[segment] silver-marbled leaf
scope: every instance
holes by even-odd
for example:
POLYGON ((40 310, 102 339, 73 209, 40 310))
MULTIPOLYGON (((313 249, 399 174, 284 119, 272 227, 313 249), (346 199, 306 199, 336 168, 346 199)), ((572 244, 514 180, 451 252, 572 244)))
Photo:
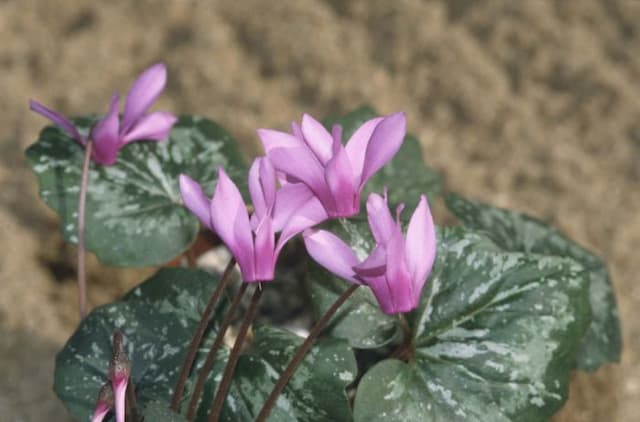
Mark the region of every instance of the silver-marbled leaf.
MULTIPOLYGON (((188 346, 203 309, 217 282, 218 276, 201 271, 185 269, 163 269, 134 289, 120 301, 97 308, 88 315, 57 357, 54 390, 71 414, 78 420, 87 420, 93 409, 99 389, 106 382, 111 351, 110 339, 114 329, 119 328, 124 335, 125 347, 132 364, 132 378, 141 412, 146 415, 155 415, 169 421, 182 419, 171 412, 162 412, 162 407, 167 408, 188 346)), ((317 343, 308 354, 276 404, 269 421, 297 422, 348 421, 352 419, 345 388, 357 378, 357 366, 353 352, 344 340, 328 339, 317 343)), ((302 340, 288 331, 266 327, 257 327, 254 332, 253 346, 240 358, 220 421, 241 422, 254 419, 278 378, 302 340)), ((223 347, 208 378, 198 409, 197 421, 208 421, 207 413, 210 408, 228 356, 228 349, 223 347)), ((226 301, 221 301, 214 312, 213 320, 200 347, 194 367, 200 369, 217 332, 219 322, 224 316, 226 301)), ((192 370, 180 411, 184 414, 198 373, 192 370)))
POLYGON ((354 414, 356 422, 425 420, 438 421, 544 421, 563 404, 567 396, 568 377, 577 347, 589 323, 588 280, 583 268, 573 259, 502 251, 480 235, 461 228, 450 228, 439 231, 437 263, 423 294, 420 308, 411 316, 414 350, 407 363, 396 360, 383 360, 365 374, 359 385, 355 402, 354 414))
MULTIPOLYGON (((245 190, 246 168, 236 144, 226 131, 210 120, 195 116, 182 116, 175 125, 167 141, 159 142, 133 142, 122 149, 116 163, 110 167, 91 163, 86 213, 86 247, 106 264, 122 266, 149 266, 164 263, 184 251, 195 238, 199 225, 198 220, 183 207, 178 184, 179 173, 186 173, 201 183, 211 194, 217 177, 217 168, 222 165, 233 179, 245 190)), ((49 125, 40 134, 38 141, 26 150, 26 154, 32 168, 38 179, 41 198, 59 215, 62 233, 66 241, 77 243, 77 212, 79 188, 84 149, 59 129, 49 125)), ((74 120, 81 132, 87 133, 95 118, 83 117, 74 120)))
POLYGON ((621 350, 621 332, 616 301, 608 271, 602 260, 590 252, 569 239, 557 230, 541 221, 517 212, 498 208, 477 202, 471 201, 454 194, 449 194, 446 199, 447 206, 465 225, 483 231, 498 245, 505 250, 512 251, 530 252, 549 255, 570 257, 581 263, 588 272, 590 283, 590 302, 592 310, 592 321, 577 353, 576 364, 579 369, 594 370, 606 363, 619 361, 621 350))

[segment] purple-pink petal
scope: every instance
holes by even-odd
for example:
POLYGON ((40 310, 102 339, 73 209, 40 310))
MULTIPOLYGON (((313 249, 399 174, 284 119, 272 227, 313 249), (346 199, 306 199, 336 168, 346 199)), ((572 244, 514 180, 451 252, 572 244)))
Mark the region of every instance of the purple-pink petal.
POLYGON ((311 196, 303 205, 294 210, 288 219, 284 222, 282 230, 280 234, 276 248, 276 253, 279 253, 286 242, 296 235, 326 220, 328 216, 324 207, 320 202, 317 197, 311 196))
POLYGON ((265 215, 259 223, 255 231, 255 273, 253 279, 244 278, 246 282, 257 281, 268 281, 273 279, 276 259, 274 251, 275 247, 275 235, 272 226, 271 216, 265 215))
POLYGON ((313 197, 313 193, 304 183, 288 183, 280 188, 277 192, 273 212, 273 227, 275 232, 281 231, 283 228, 291 219, 303 205, 309 201, 313 197))
POLYGON ((128 383, 128 379, 124 378, 125 379, 118 379, 113 381, 113 387, 115 403, 115 408, 116 422, 125 422, 125 405, 126 391, 128 383))
POLYGON ((211 221, 210 206, 210 200, 204 193, 201 186, 187 175, 181 174, 179 177, 179 185, 182 198, 185 205, 200 221, 204 226, 213 229, 211 221))
POLYGON ((157 63, 146 69, 136 80, 128 92, 126 99, 122 126, 124 132, 129 132, 137 122, 145 113, 151 105, 157 98, 165 87, 167 73, 166 66, 162 63, 157 63))
POLYGON ((30 109, 48 119, 64 131, 71 137, 81 144, 85 144, 85 139, 80 134, 75 126, 71 122, 71 121, 64 116, 50 109, 34 100, 30 100, 30 109))
POLYGON ((363 186, 369 178, 389 161, 390 161, 400 148, 406 133, 406 118, 404 112, 399 112, 384 118, 375 128, 367 145, 360 185, 363 186))
POLYGON ((307 147, 296 147, 292 148, 275 148, 266 152, 275 169, 295 178, 299 181, 305 183, 314 193, 327 208, 331 208, 334 204, 324 177, 324 169, 307 147))
POLYGON ((308 114, 304 114, 302 119, 301 128, 304 138, 304 140, 308 146, 322 164, 326 164, 332 156, 332 152, 333 136, 327 131, 323 125, 308 114))
POLYGON ((355 254, 351 248, 339 238, 328 231, 311 229, 304 232, 303 236, 306 248, 311 257, 319 264, 340 277, 355 283, 361 283, 355 277, 353 269, 359 262, 355 254))
POLYGON ((260 157, 255 159, 250 168, 248 179, 249 189, 254 209, 254 215, 260 220, 265 214, 271 214, 275 202, 276 194, 276 179, 275 170, 269 160, 265 157, 260 157))
POLYGON ((102 422, 107 414, 110 410, 110 407, 103 403, 98 403, 91 418, 91 422, 102 422))
POLYGON ((392 295, 388 281, 386 277, 384 275, 380 276, 362 277, 363 281, 372 291, 382 311, 389 315, 397 313, 393 301, 389 299, 393 296, 392 295))
POLYGON ((117 158, 120 145, 118 111, 119 107, 119 95, 114 93, 107 114, 94 125, 90 134, 90 138, 93 143, 93 159, 96 163, 104 165, 110 165, 114 164, 117 158))
POLYGON ((211 203, 211 220, 215 231, 227 246, 238 263, 244 279, 252 279, 255 273, 253 237, 245 204, 236 186, 222 169, 219 169, 217 185, 211 203))
POLYGON ((381 245, 376 245, 370 255, 361 263, 353 267, 354 271, 358 277, 363 279, 369 277, 373 277, 384 276, 386 272, 386 257, 387 255, 385 247, 381 245))
POLYGON ((398 224, 392 234, 386 247, 387 255, 387 260, 386 277, 390 292, 389 305, 393 308, 395 313, 405 312, 414 308, 417 301, 417 296, 414 291, 414 285, 407 267, 405 257, 404 238, 398 224))
POLYGON ((386 244, 392 233, 396 224, 389 210, 385 191, 384 197, 376 193, 371 193, 367 200, 367 214, 370 228, 377 244, 386 244))
POLYGON ((431 270, 435 259, 436 251, 436 235, 434 222, 429 207, 427 199, 423 194, 418 205, 410 220, 407 230, 405 245, 407 267, 414 282, 414 287, 417 292, 421 291, 428 275, 431 270))
POLYGON ((383 119, 381 116, 373 119, 368 120, 355 131, 347 143, 345 149, 350 160, 356 184, 359 186, 361 185, 361 179, 364 166, 365 157, 367 146, 374 131, 377 126, 383 119))
POLYGON ((127 132, 122 135, 123 145, 135 141, 142 140, 161 141, 167 139, 170 133, 172 128, 177 121, 177 117, 170 113, 166 112, 154 112, 140 118, 134 126, 127 132))
POLYGON ((271 150, 278 148, 290 148, 303 147, 304 143, 301 138, 299 138, 288 133, 269 129, 258 129, 257 133, 263 145, 266 154, 268 155, 271 150))
POLYGON ((334 156, 327 162, 325 170, 325 180, 335 203, 335 208, 331 210, 338 216, 348 216, 357 213, 359 209, 359 194, 356 190, 353 175, 349 159, 343 146, 339 145, 338 150, 334 156))

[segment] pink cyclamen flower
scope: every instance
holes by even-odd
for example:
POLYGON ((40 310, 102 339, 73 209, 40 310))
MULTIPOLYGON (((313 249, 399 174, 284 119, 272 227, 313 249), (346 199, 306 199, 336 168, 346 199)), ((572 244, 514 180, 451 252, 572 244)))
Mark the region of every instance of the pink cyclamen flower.
POLYGON ((383 312, 389 314, 404 313, 416 308, 420 299, 421 291, 434 263, 436 248, 435 228, 426 197, 422 195, 408 225, 406 236, 403 236, 399 217, 404 205, 398 207, 395 221, 389 210, 386 195, 381 196, 372 192, 367 201, 367 211, 369 223, 376 245, 368 257, 361 261, 347 244, 330 232, 321 230, 307 230, 304 234, 305 245, 313 259, 333 273, 352 282, 369 286, 373 292, 383 312))
POLYGON ((310 197, 305 195, 303 186, 290 184, 277 190, 275 170, 269 161, 263 157, 255 160, 250 169, 248 180, 254 211, 250 218, 239 190, 223 169, 218 169, 218 179, 213 198, 209 200, 199 184, 184 174, 180 176, 180 191, 186 207, 199 218, 202 223, 217 234, 227 246, 238 263, 244 280, 248 282, 273 280, 276 260, 284 244, 295 235, 312 226, 322 216, 317 216, 314 209, 308 211, 302 206, 310 197), (280 233, 277 242, 274 238, 280 233))
MULTIPOLYGON (((107 114, 92 127, 89 137, 93 142, 92 158, 94 162, 104 165, 111 165, 115 163, 120 149, 129 143, 140 140, 149 140, 158 141, 166 139, 177 118, 168 112, 157 112, 147 113, 148 109, 155 101, 166 85, 166 66, 159 62, 145 70, 138 78, 127 93, 122 121, 118 118, 119 106, 119 96, 116 92, 113 96, 107 114)), ((30 99, 30 109, 50 120, 80 144, 84 146, 87 142, 87 138, 81 134, 69 119, 37 102, 30 99)))
POLYGON ((125 402, 126 392, 131 372, 131 367, 129 359, 124 351, 122 335, 119 331, 115 331, 113 339, 113 355, 109 367, 109 380, 110 378, 115 404, 115 408, 116 422, 125 422, 125 402))
POLYGON ((114 404, 114 397, 111 383, 107 381, 102 387, 99 392, 94 412, 91 418, 91 422, 102 422, 105 417, 109 411, 113 408, 114 404))
POLYGON ((359 213, 361 191, 369 178, 389 161, 397 152, 401 146, 406 132, 406 119, 404 113, 396 113, 385 117, 377 117, 366 122, 355 131, 345 146, 342 142, 342 127, 336 124, 330 133, 316 120, 307 114, 303 116, 301 125, 292 122, 292 134, 268 129, 259 129, 258 133, 268 157, 277 171, 283 174, 287 182, 302 182, 317 199, 317 204, 323 207, 328 217, 348 217, 359 213))

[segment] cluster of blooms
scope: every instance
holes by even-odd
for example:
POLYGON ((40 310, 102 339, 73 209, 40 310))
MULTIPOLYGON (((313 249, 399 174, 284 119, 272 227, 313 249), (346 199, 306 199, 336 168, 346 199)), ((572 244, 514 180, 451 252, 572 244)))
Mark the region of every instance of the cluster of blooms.
MULTIPOLYGON (((360 259, 348 245, 332 233, 313 228, 328 219, 350 217, 359 213, 361 193, 366 182, 398 152, 405 136, 406 120, 403 112, 368 120, 356 130, 346 144, 342 144, 342 129, 338 124, 328 132, 321 123, 305 114, 300 125, 292 122, 291 133, 265 129, 257 130, 267 156, 256 158, 249 171, 248 183, 253 209, 251 216, 237 187, 222 168, 218 169, 218 179, 212 199, 207 198, 199 184, 186 175, 180 175, 179 185, 184 204, 206 226, 222 239, 238 263, 245 282, 273 281, 277 258, 285 243, 302 232, 307 250, 313 259, 330 271, 350 282, 368 286, 373 292, 383 312, 390 314, 408 312, 417 306, 423 286, 435 260, 435 228, 426 197, 422 195, 404 236, 400 222, 403 205, 398 206, 394 220, 387 203, 387 194, 371 193, 367 201, 367 217, 376 244, 367 259, 360 259)), ((146 113, 166 85, 166 67, 158 63, 144 71, 134 83, 127 95, 122 119, 118 118, 119 96, 114 94, 107 114, 93 126, 88 136, 83 136, 70 120, 34 101, 30 102, 31 109, 49 119, 81 145, 93 144, 92 159, 96 164, 113 165, 121 147, 136 140, 164 140, 177 120, 172 114, 164 112, 146 113)), ((124 421, 126 391, 130 369, 122 348, 122 337, 118 333, 114 338, 114 358, 110 367, 110 382, 101 390, 92 421, 100 422, 115 405, 116 421, 124 421)))
POLYGON ((30 108, 50 120, 81 145, 85 146, 90 139, 93 144, 92 159, 95 163, 103 165, 113 165, 116 161, 120 149, 129 143, 140 140, 149 140, 160 141, 166 139, 171 129, 177 120, 175 116, 166 112, 155 112, 146 114, 148 110, 163 90, 166 84, 166 68, 164 64, 158 63, 145 70, 138 78, 127 93, 122 121, 119 120, 119 94, 115 93, 109 107, 108 113, 93 126, 88 136, 83 136, 69 119, 33 100, 30 101, 30 108))
POLYGON ((386 195, 371 194, 367 201, 368 220, 376 245, 367 258, 361 261, 349 246, 332 233, 312 228, 330 218, 355 216, 359 211, 361 193, 367 180, 395 155, 404 140, 406 122, 403 112, 371 119, 357 129, 346 144, 342 144, 342 127, 335 125, 330 134, 318 121, 305 114, 300 125, 293 123, 291 133, 263 129, 257 130, 267 155, 254 160, 248 175, 248 183, 254 211, 250 218, 239 190, 221 168, 212 199, 207 198, 199 184, 184 174, 180 178, 180 189, 185 204, 205 226, 216 232, 228 247, 239 264, 245 282, 272 281, 278 255, 287 241, 302 232, 307 250, 314 260, 337 275, 353 283, 367 285, 373 292, 383 312, 392 314, 410 311, 418 305, 421 291, 435 259, 435 228, 426 198, 422 195, 404 237, 399 217, 404 205, 398 206, 395 221, 389 210, 386 195))

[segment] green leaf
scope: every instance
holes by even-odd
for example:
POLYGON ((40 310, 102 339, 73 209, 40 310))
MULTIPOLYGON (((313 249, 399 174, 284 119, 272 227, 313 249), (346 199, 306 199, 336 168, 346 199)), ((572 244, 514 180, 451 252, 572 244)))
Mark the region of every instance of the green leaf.
MULTIPOLYGON (((371 349, 380 347, 388 344, 400 335, 400 328, 397 317, 384 314, 380 309, 378 303, 369 288, 360 288, 341 306, 327 327, 331 336, 347 340, 352 347, 362 349, 371 349)), ((307 279, 309 283, 314 314, 319 317, 329 309, 337 299, 349 286, 349 282, 334 276, 313 262, 307 273, 307 279)), ((342 219, 328 224, 329 230, 344 240, 347 244, 351 245, 361 258, 366 257, 373 248, 373 244, 367 223, 361 220, 353 219, 342 219)))
POLYGON ((144 421, 163 422, 187 422, 187 419, 183 416, 169 409, 166 403, 150 402, 145 405, 142 410, 142 416, 144 419, 144 421))
POLYGON ((466 226, 485 231, 492 240, 503 249, 510 251, 532 252, 541 254, 570 257, 581 263, 588 272, 590 280, 590 300, 592 311, 592 321, 577 353, 577 367, 586 370, 594 370, 607 362, 619 362, 621 350, 621 333, 616 302, 608 271, 601 259, 567 238, 554 228, 536 219, 514 211, 506 210, 467 200, 455 194, 450 194, 446 199, 447 206, 466 226))
MULTIPOLYGON (((177 179, 180 173, 187 173, 211 192, 217 178, 217 167, 222 166, 244 191, 246 168, 236 144, 226 131, 210 120, 201 117, 183 116, 174 127, 166 142, 135 142, 123 148, 116 163, 112 167, 91 164, 89 186, 87 195, 86 240, 87 248, 106 264, 122 266, 149 266, 164 263, 187 249, 196 236, 199 226, 197 219, 183 207, 177 179)), ((37 142, 25 151, 30 164, 38 179, 41 198, 59 215, 63 237, 68 241, 77 243, 77 216, 78 196, 84 149, 58 128, 49 126, 42 131, 37 142)), ((87 133, 95 119, 86 117, 75 120, 81 132, 87 133)))
MULTIPOLYGON (((402 146, 394 158, 368 181, 361 199, 364 203, 370 192, 381 193, 386 186, 388 188, 389 202, 394 205, 404 202, 410 210, 414 209, 418 202, 420 194, 427 194, 432 202, 440 192, 440 176, 424 163, 422 152, 418 138, 408 133, 402 146)), ((343 139, 348 140, 355 130, 366 121, 379 115, 375 110, 368 106, 363 106, 342 116, 324 119, 324 125, 328 128, 335 124, 340 124, 343 128, 343 139)))
POLYGON ((354 407, 355 422, 430 420, 435 421, 544 421, 566 401, 568 378, 575 350, 589 323, 588 283, 582 267, 572 259, 501 251, 477 234, 461 228, 451 228, 440 231, 436 266, 424 291, 420 307, 413 315, 414 351, 409 363, 392 360, 382 361, 365 374, 359 385, 354 407))
MULTIPOLYGON (((87 420, 94 407, 99 388, 108 380, 108 366, 111 356, 111 337, 116 327, 123 332, 126 351, 132 363, 132 380, 138 395, 138 403, 143 406, 152 402, 168 403, 186 352, 201 313, 217 282, 217 276, 201 271, 182 269, 162 269, 129 293, 120 301, 96 308, 83 321, 57 357, 54 381, 54 390, 72 416, 79 420, 87 420)), ((214 321, 218 321, 224 309, 223 300, 216 307, 214 321)), ((208 331, 207 341, 211 342, 217 328, 216 323, 213 330, 208 331)))
MULTIPOLYGON (((354 381, 357 375, 357 366, 353 352, 344 341, 332 339, 318 341, 307 355, 280 396, 271 412, 268 420, 273 422, 322 421, 352 421, 351 411, 345 388, 354 381)), ((227 401, 221 417, 221 421, 232 422, 241 422, 254 420, 272 389, 295 352, 303 340, 288 331, 262 326, 256 332, 251 354, 241 357, 227 401)))
MULTIPOLYGON (((111 334, 117 327, 124 333, 125 347, 132 363, 132 378, 143 414, 158 415, 158 419, 150 416, 148 420, 181 420, 176 414, 160 412, 168 407, 172 392, 188 346, 205 305, 217 282, 217 277, 201 271, 182 269, 163 269, 129 293, 120 301, 95 309, 83 322, 57 357, 54 390, 72 415, 79 420, 86 420, 93 410, 99 387, 107 381, 108 365, 111 355, 111 334)), ((322 421, 327 420, 346 421, 351 419, 350 409, 344 388, 356 378, 357 368, 353 353, 345 341, 330 339, 317 343, 301 365, 278 402, 270 420, 281 421, 322 421)), ((302 340, 289 332, 272 328, 263 327, 256 330, 253 348, 250 354, 241 356, 222 415, 221 421, 253 421, 283 369, 302 340)), ((208 379, 199 407, 198 421, 207 421, 206 413, 211 406, 217 385, 221 378, 228 351, 223 349, 208 379)), ((214 314, 214 325, 207 331, 194 367, 200 368, 213 341, 226 305, 220 302, 214 314)), ((182 406, 184 412, 197 375, 195 371, 190 376, 182 406)))

